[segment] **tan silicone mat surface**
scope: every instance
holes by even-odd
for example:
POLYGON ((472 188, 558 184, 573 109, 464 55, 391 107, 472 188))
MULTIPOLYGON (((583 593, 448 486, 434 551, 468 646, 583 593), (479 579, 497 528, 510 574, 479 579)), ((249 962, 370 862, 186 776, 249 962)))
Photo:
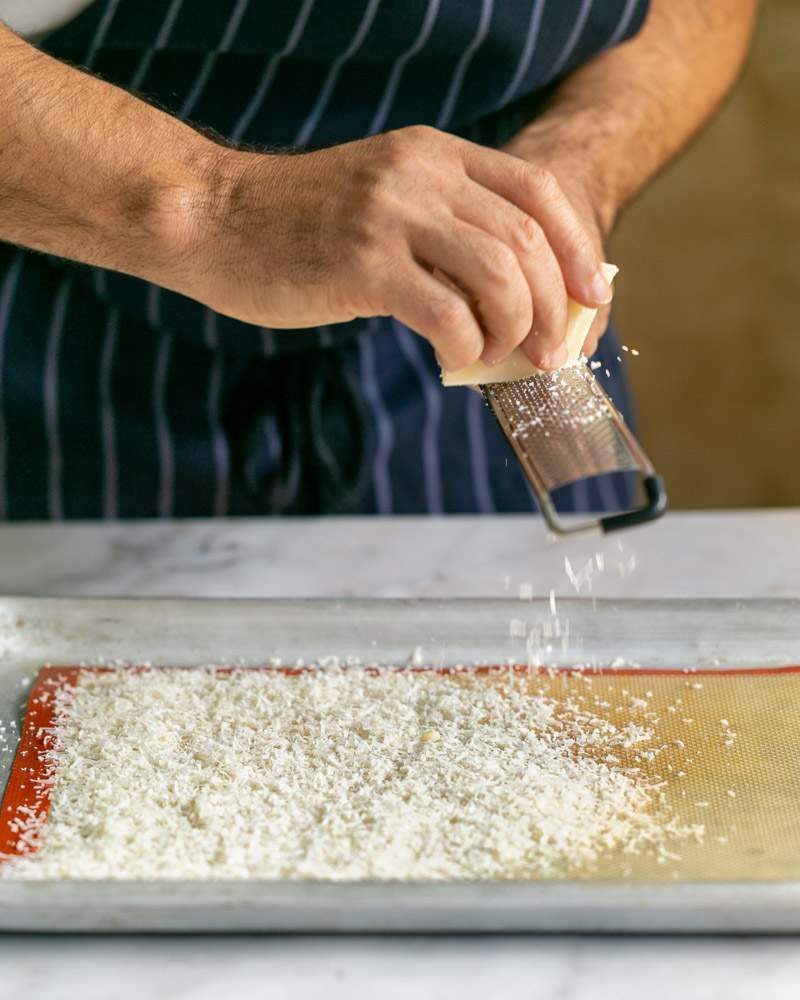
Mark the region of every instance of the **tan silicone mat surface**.
POLYGON ((543 686, 553 697, 582 693, 594 713, 616 722, 632 720, 653 727, 656 743, 665 746, 652 762, 636 761, 646 774, 666 780, 666 801, 682 824, 703 824, 706 831, 701 841, 685 840, 674 847, 681 860, 661 865, 646 855, 606 858, 593 873, 592 877, 686 880, 800 880, 800 673, 795 667, 779 670, 685 672, 606 672, 589 676, 559 674, 547 679, 543 686))

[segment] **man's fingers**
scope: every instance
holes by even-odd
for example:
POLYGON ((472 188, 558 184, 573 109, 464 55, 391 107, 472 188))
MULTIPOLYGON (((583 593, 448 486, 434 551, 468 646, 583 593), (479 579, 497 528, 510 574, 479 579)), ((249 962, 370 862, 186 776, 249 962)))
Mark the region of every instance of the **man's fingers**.
POLYGON ((525 350, 537 366, 551 368, 563 363, 561 348, 566 330, 567 308, 567 295, 560 266, 542 228, 535 219, 501 196, 468 179, 455 196, 454 210, 459 217, 489 232, 508 246, 515 254, 530 291, 533 310, 533 322, 530 336, 525 343, 525 350))
POLYGON ((541 226, 562 270, 565 286, 571 297, 587 306, 597 306, 608 303, 612 296, 611 288, 599 269, 600 261, 593 245, 592 240, 554 176, 542 168, 506 153, 469 145, 465 154, 465 165, 468 175, 478 183, 502 196, 536 220, 541 226))
POLYGON ((484 337, 478 320, 464 297, 446 283, 438 279, 423 267, 410 261, 407 267, 392 274, 392 288, 384 297, 387 311, 429 341, 435 349, 440 364, 444 370, 457 370, 473 363, 480 358, 484 349, 484 337))
POLYGON ((482 358, 487 364, 496 363, 506 357, 530 333, 532 318, 532 307, 530 290, 517 256, 508 244, 480 228, 448 217, 432 220, 413 234, 412 247, 415 256, 434 268, 441 271, 462 290, 480 321, 485 340, 482 358))

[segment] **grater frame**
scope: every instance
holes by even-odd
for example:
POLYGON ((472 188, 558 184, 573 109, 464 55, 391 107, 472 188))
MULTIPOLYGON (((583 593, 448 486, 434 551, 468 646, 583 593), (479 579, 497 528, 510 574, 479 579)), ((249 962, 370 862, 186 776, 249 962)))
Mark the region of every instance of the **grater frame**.
POLYGON ((667 499, 663 481, 604 389, 589 368, 587 359, 581 359, 554 372, 544 372, 514 381, 482 384, 479 388, 510 444, 550 529, 558 535, 571 535, 598 530, 606 533, 646 523, 659 517, 666 511, 667 499), (604 474, 619 471, 639 472, 644 502, 633 509, 604 514, 577 523, 566 521, 559 515, 551 496, 554 489, 604 474))

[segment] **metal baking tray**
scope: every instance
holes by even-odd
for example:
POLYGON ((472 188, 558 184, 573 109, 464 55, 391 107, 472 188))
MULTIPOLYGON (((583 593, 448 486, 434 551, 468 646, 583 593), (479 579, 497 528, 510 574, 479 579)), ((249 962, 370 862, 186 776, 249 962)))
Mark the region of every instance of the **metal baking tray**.
MULTIPOLYGON (((17 882, 0 880, 0 931, 215 931, 396 931, 767 932, 800 930, 800 882, 644 883, 580 880, 480 883, 147 882, 17 882)), ((0 598, 0 719, 21 721, 26 695, 24 684, 43 664, 114 661, 179 666, 225 664, 260 665, 277 656, 287 663, 336 655, 374 663, 403 664, 414 655, 433 666, 526 660, 524 641, 511 635, 510 620, 541 628, 553 620, 549 601, 483 600, 233 600, 0 598)), ((624 601, 558 600, 558 618, 569 619, 571 640, 554 640, 547 660, 556 666, 611 662, 619 656, 653 669, 683 667, 771 667, 800 662, 800 600, 624 601)), ((0 756, 0 791, 5 787, 14 747, 0 756)))

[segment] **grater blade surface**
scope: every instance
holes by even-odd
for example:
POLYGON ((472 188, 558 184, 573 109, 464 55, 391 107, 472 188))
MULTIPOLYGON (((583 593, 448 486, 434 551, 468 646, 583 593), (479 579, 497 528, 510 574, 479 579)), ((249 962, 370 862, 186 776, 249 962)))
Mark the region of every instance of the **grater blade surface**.
POLYGON ((481 390, 510 443, 551 527, 561 534, 596 527, 610 530, 658 517, 665 508, 666 498, 651 463, 609 398, 592 373, 584 358, 555 372, 546 372, 515 381, 482 385, 481 390), (568 484, 607 473, 637 471, 641 474, 648 500, 644 508, 597 518, 588 525, 569 527, 558 518, 549 495, 552 491, 568 484))

